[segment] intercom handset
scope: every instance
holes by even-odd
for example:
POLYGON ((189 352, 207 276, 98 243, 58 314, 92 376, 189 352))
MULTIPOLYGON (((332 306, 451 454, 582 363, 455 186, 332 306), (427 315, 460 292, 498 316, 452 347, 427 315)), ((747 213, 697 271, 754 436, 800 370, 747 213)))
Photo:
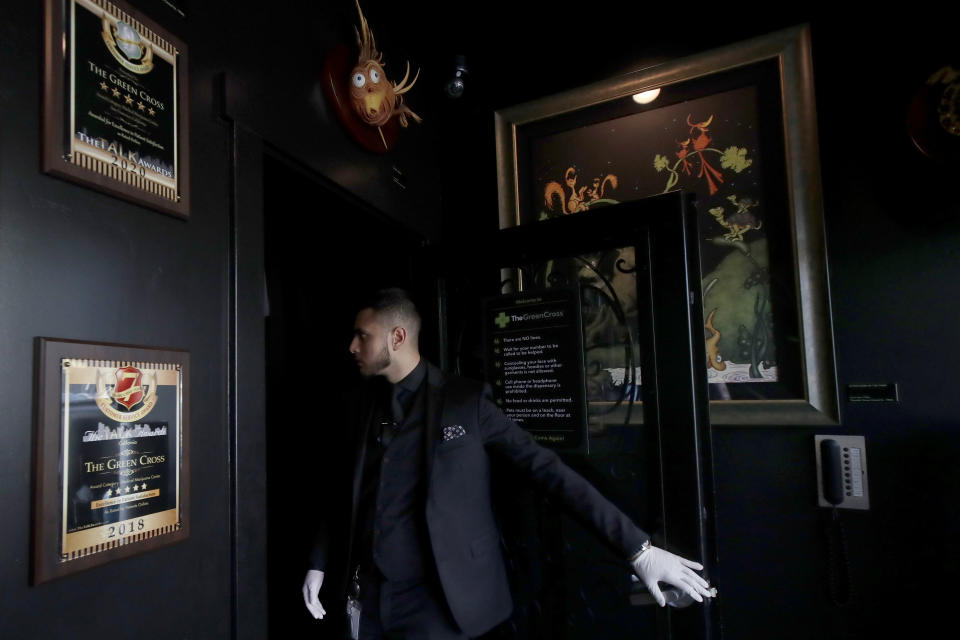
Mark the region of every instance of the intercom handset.
POLYGON ((819 506, 846 509, 869 510, 869 501, 865 441, 863 436, 827 435, 816 435, 815 439, 819 506))

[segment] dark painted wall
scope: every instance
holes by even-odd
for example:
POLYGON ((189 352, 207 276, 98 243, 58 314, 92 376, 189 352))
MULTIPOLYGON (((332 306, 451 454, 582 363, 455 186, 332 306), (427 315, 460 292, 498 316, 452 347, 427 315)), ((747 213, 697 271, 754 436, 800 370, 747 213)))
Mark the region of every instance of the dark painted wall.
MULTIPOLYGON (((885 637, 900 623, 925 624, 945 614, 943 600, 960 571, 953 545, 960 530, 957 512, 960 397, 946 380, 953 370, 960 215, 952 190, 957 168, 940 168, 917 155, 903 136, 904 109, 911 89, 948 57, 949 20, 917 15, 847 17, 805 12, 720 15, 721 7, 613 8, 580 17, 538 10, 519 16, 509 2, 437 11, 444 28, 427 27, 422 8, 371 2, 367 12, 388 62, 424 65, 422 105, 410 103, 426 119, 423 128, 411 128, 394 156, 373 156, 353 146, 315 98, 319 52, 347 35, 354 19, 350 2, 313 4, 283 15, 226 2, 190 2, 188 20, 177 18, 160 1, 139 3, 191 45, 193 218, 187 224, 45 176, 39 168, 41 9, 29 2, 0 5, 0 347, 0 406, 4 408, 0 476, 7 522, 0 535, 0 623, 5 637, 89 637, 136 628, 146 637, 224 637, 230 625, 227 351, 230 202, 230 130, 220 117, 216 75, 225 73, 225 112, 303 167, 328 178, 425 235, 455 241, 497 224, 492 110, 598 80, 640 63, 668 59, 812 19, 839 382, 898 381, 904 398, 895 406, 843 405, 844 432, 866 434, 873 510, 864 514, 844 513, 856 600, 847 610, 833 610, 827 602, 822 513, 814 504, 812 429, 717 429, 715 433, 721 593, 725 638, 885 637), (39 587, 28 587, 32 340, 37 335, 185 347, 192 352, 193 529, 190 541, 39 587), (448 60, 462 49, 472 60, 472 93, 456 104, 445 104, 437 94, 448 60), (391 182, 395 163, 411 185, 402 193, 391 182), (108 627, 99 602, 130 603, 111 611, 108 627), (161 609, 145 629, 143 615, 161 609)), ((323 215, 323 202, 306 201, 303 215, 323 215)))
POLYGON ((824 511, 811 506, 816 490, 811 430, 716 430, 721 561, 729 566, 749 562, 750 571, 737 572, 727 595, 743 596, 743 604, 725 607, 729 637, 742 637, 753 630, 783 625, 783 638, 834 637, 893 637, 909 628, 918 635, 951 618, 945 608, 924 606, 936 584, 952 584, 960 575, 960 562, 953 543, 959 532, 960 480, 954 465, 960 458, 960 399, 949 382, 958 350, 953 342, 960 306, 954 292, 960 269, 960 210, 952 187, 960 167, 932 163, 913 148, 905 134, 905 111, 912 93, 927 75, 952 59, 946 30, 932 17, 904 16, 879 25, 814 21, 814 43, 827 233, 843 427, 816 432, 864 434, 870 473, 871 511, 844 513, 853 595, 851 606, 839 610, 828 603, 823 526, 824 511), (899 382, 902 400, 894 405, 846 403, 844 385, 865 382, 899 382), (851 74, 848 64, 851 51, 866 62, 851 74))
MULTIPOLYGON (((439 194, 431 168, 429 108, 421 110, 427 126, 410 128, 394 156, 376 156, 359 149, 323 111, 314 94, 320 53, 352 33, 353 4, 284 14, 222 2, 186 2, 189 17, 180 18, 161 0, 133 0, 134 4, 189 43, 193 214, 187 223, 48 177, 39 171, 43 3, 3 3, 0 7, 0 258, 0 402, 5 417, 0 425, 0 477, 6 521, 0 535, 0 635, 11 638, 174 637, 178 638, 229 637, 231 631, 230 424, 228 413, 230 297, 231 167, 232 128, 224 116, 260 136, 276 152, 356 193, 357 197, 427 235, 438 235, 439 194), (29 586, 33 339, 37 335, 186 348, 192 357, 191 469, 192 475, 191 534, 188 541, 37 587, 29 586), (408 189, 400 191, 391 181, 395 165, 403 171, 408 189)), ((299 200, 289 215, 320 217, 329 211, 322 200, 299 200)), ((396 68, 405 55, 384 28, 376 36, 396 68)), ((263 612, 245 618, 244 637, 264 637, 266 626, 263 612)), ((239 561, 255 566, 264 560, 265 549, 239 561)), ((264 425, 242 423, 242 428, 262 430, 264 425)), ((341 247, 343 239, 322 238, 341 247)))
POLYGON ((960 398, 950 382, 958 351, 954 336, 960 308, 955 292, 960 269, 960 211, 954 191, 959 167, 939 165, 919 155, 905 133, 906 107, 913 92, 934 70, 956 58, 949 22, 908 8, 889 16, 859 14, 847 17, 799 8, 735 12, 715 4, 652 9, 649 5, 614 8, 611 15, 595 14, 597 29, 563 30, 568 16, 552 11, 502 26, 498 38, 518 45, 490 50, 478 34, 464 43, 473 50, 473 94, 447 112, 444 152, 460 160, 444 163, 444 230, 448 238, 462 238, 496 225, 496 190, 485 186, 496 181, 492 114, 493 110, 579 86, 652 61, 703 51, 802 22, 812 23, 827 238, 839 385, 862 382, 898 382, 903 401, 890 405, 848 404, 843 394, 841 428, 714 428, 721 617, 726 638, 821 638, 897 637, 895 631, 907 626, 928 627, 951 613, 934 594, 956 581, 960 568, 954 543, 960 530, 960 480, 954 466, 960 458, 960 398), (842 513, 854 596, 850 605, 838 609, 829 602, 824 510, 817 508, 813 440, 814 433, 865 434, 870 475, 871 511, 842 513), (569 34, 574 45, 564 48, 557 34, 569 34))
POLYGON ((4 3, 0 10, 0 79, 0 324, 0 349, 5 364, 0 371, 2 466, 0 473, 5 519, 0 538, 0 625, 6 638, 100 637, 110 633, 156 637, 223 636, 229 633, 229 530, 227 517, 225 367, 227 212, 225 128, 211 121, 209 97, 210 71, 200 46, 193 65, 192 144, 202 151, 194 155, 192 220, 186 223, 40 174, 41 3, 4 3), (32 340, 41 336, 185 348, 191 352, 191 407, 192 496, 190 538, 185 542, 35 587, 28 586, 30 534, 32 340))

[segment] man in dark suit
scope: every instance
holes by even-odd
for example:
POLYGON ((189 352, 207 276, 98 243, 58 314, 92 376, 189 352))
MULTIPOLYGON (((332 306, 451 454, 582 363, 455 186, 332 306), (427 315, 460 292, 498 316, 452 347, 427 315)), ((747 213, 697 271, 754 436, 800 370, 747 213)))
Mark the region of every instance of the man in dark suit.
POLYGON ((537 445, 529 433, 504 416, 493 400, 488 386, 444 373, 420 357, 418 345, 420 318, 413 304, 401 289, 382 290, 357 315, 350 348, 362 376, 388 381, 366 401, 358 439, 350 528, 351 549, 328 550, 327 537, 321 532, 303 586, 304 604, 317 619, 326 614, 317 597, 329 553, 347 551, 361 606, 359 637, 363 639, 398 638, 460 639, 479 636, 507 618, 513 607, 491 502, 489 453, 504 457, 588 523, 601 538, 619 550, 662 607, 665 601, 657 582, 671 583, 697 601, 712 595, 705 580, 694 572, 703 566, 650 545, 650 537, 578 474, 565 465, 554 451, 537 445))

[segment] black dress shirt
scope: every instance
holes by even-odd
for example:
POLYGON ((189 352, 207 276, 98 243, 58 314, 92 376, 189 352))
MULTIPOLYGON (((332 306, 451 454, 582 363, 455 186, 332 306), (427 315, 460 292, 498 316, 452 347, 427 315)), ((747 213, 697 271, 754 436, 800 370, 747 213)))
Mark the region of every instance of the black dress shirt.
POLYGON ((420 580, 426 576, 430 555, 425 522, 425 481, 423 477, 423 458, 426 366, 422 359, 415 369, 401 381, 390 387, 388 398, 383 398, 379 418, 373 425, 367 445, 359 508, 361 538, 358 550, 362 573, 368 576, 378 573, 392 581, 420 580))

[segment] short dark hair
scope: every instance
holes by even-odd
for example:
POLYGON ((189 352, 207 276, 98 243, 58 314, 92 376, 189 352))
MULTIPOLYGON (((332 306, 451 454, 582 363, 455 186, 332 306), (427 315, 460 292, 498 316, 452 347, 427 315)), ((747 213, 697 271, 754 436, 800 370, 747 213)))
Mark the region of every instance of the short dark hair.
POLYGON ((421 325, 421 318, 415 304, 409 295, 404 289, 393 287, 378 290, 370 296, 362 308, 372 308, 378 316, 389 318, 391 323, 404 326, 415 339, 418 337, 421 325))

